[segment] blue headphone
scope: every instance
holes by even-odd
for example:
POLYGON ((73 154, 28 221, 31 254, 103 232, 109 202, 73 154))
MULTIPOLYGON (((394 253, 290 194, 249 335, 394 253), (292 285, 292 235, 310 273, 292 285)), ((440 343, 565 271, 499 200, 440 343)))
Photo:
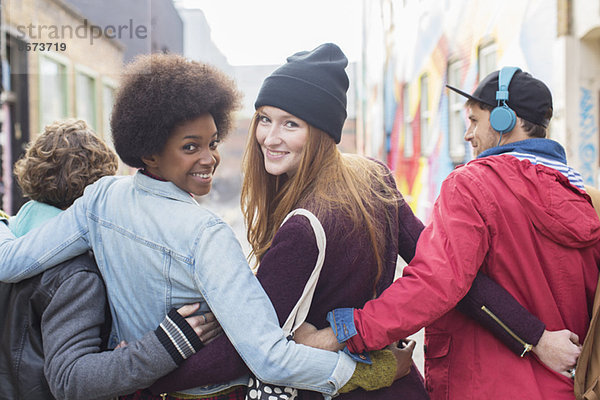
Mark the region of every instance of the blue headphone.
POLYGON ((516 67, 503 67, 499 73, 498 84, 498 90, 496 93, 496 99, 499 105, 490 112, 490 123, 492 128, 501 134, 501 138, 503 134, 511 131, 514 127, 516 123, 516 114, 507 104, 509 97, 509 93, 508 88, 512 78, 516 72, 521 71, 521 69, 516 67))

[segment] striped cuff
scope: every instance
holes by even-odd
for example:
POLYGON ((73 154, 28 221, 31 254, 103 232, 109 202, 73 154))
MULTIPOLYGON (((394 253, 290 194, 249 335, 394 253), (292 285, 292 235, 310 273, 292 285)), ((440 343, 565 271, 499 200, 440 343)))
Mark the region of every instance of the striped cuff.
POLYGON ((203 345, 191 326, 187 322, 184 317, 179 314, 175 308, 172 308, 163 321, 155 331, 156 336, 171 356, 176 364, 179 365, 186 359, 201 349, 203 345))

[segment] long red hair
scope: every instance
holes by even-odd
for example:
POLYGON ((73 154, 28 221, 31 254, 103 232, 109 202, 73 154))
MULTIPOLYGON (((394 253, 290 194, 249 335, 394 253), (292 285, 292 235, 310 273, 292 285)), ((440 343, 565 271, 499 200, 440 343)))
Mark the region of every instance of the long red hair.
POLYGON ((285 175, 275 176, 268 173, 264 166, 264 157, 256 136, 258 110, 252 119, 243 160, 244 176, 241 195, 241 206, 247 228, 247 236, 257 265, 271 245, 273 238, 286 215, 294 209, 307 204, 311 204, 311 211, 319 218, 332 213, 338 215, 345 214, 351 219, 354 229, 366 230, 377 262, 376 284, 383 268, 383 256, 386 240, 385 233, 391 231, 384 225, 395 223, 395 219, 390 213, 395 207, 400 199, 395 188, 390 188, 383 168, 373 161, 360 156, 341 154, 331 136, 316 128, 309 125, 309 133, 297 172, 290 179, 285 175))

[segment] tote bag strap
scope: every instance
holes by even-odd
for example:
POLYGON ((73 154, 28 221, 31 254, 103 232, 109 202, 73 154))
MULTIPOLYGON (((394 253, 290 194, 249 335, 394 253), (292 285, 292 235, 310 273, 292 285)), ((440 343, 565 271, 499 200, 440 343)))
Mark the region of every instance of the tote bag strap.
POLYGON ((303 215, 309 220, 314 232, 319 253, 317 259, 316 264, 308 280, 301 296, 289 315, 282 328, 286 335, 295 331, 305 320, 308 314, 318 279, 321 271, 325 256, 326 246, 326 238, 324 230, 318 218, 311 212, 305 209, 300 208, 292 211, 287 215, 282 223, 282 225, 291 217, 295 215, 303 215))

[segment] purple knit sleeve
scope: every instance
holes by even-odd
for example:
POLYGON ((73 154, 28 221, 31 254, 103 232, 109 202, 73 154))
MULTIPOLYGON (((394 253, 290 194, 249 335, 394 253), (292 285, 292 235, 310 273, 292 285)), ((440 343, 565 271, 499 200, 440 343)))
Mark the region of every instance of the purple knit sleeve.
MULTIPOLYGON (((280 229, 274 239, 272 246, 263 258, 258 271, 257 277, 273 304, 282 325, 301 295, 315 264, 318 253, 313 231, 305 217, 301 216, 294 216, 280 229)), ((183 362, 180 367, 171 373, 155 382, 149 389, 155 394, 179 391, 195 387, 226 382, 237 378, 250 372, 227 337, 222 335, 183 362)))
POLYGON ((406 263, 410 263, 415 254, 416 245, 419 237, 425 225, 417 218, 408 204, 404 199, 402 195, 397 188, 396 182, 392 173, 387 166, 378 160, 370 159, 378 164, 381 169, 385 181, 392 190, 397 195, 398 231, 398 253, 406 263))
POLYGON ((398 209, 399 226, 398 235, 398 254, 402 257, 405 262, 410 263, 415 254, 416 245, 419 237, 424 228, 423 223, 416 217, 407 203, 401 198, 398 209))
POLYGON ((457 305, 457 309, 466 315, 475 320, 489 331, 517 355, 522 355, 527 351, 526 344, 536 346, 545 329, 545 324, 527 310, 508 292, 501 286, 483 273, 479 271, 468 293, 457 305))

